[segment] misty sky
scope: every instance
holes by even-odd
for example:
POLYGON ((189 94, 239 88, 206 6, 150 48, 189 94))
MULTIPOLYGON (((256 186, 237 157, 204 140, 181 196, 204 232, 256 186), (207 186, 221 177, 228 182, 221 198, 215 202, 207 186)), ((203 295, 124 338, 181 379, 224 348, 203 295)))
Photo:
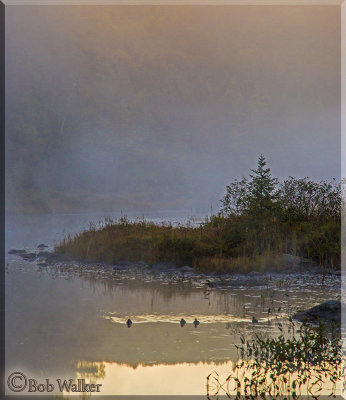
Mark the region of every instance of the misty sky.
POLYGON ((6 108, 7 190, 12 201, 23 208, 40 204, 53 212, 81 207, 111 209, 128 208, 137 209, 207 207, 221 198, 226 184, 255 168, 258 155, 264 153, 274 175, 280 178, 309 176, 317 180, 340 177, 340 6, 82 6, 8 6, 6 10, 6 108))

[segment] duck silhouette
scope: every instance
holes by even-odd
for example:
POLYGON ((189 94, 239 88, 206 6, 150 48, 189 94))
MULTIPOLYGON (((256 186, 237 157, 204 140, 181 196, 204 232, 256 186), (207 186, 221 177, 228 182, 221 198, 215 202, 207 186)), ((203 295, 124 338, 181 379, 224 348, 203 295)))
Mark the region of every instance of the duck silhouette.
POLYGON ((200 323, 197 319, 196 317, 193 323, 195 327, 196 329, 197 327, 200 323))
POLYGON ((252 320, 253 325, 254 324, 259 322, 258 321, 253 315, 252 320))
POLYGON ((184 327, 186 323, 185 319, 181 318, 180 322, 180 326, 183 327, 184 327))
POLYGON ((132 322, 131 319, 128 319, 126 322, 127 327, 130 328, 132 326, 132 322))

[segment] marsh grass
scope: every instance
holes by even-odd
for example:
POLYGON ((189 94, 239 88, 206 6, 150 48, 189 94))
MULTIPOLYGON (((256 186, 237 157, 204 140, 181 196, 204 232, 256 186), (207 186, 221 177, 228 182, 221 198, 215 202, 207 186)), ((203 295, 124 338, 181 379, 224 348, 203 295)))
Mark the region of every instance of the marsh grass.
POLYGON ((220 395, 234 396, 238 399, 278 398, 283 399, 296 399, 306 396, 316 399, 321 394, 335 397, 337 393, 345 383, 341 381, 345 374, 345 355, 342 350, 340 332, 321 324, 317 328, 304 324, 298 329, 290 319, 289 331, 291 335, 288 339, 282 333, 279 337, 263 339, 256 334, 254 340, 246 340, 242 336, 240 345, 236 345, 239 353, 239 360, 235 365, 232 373, 222 382, 216 371, 207 376, 207 390, 208 398, 214 398, 220 395))
POLYGON ((88 229, 72 237, 68 236, 55 248, 56 252, 65 254, 73 258, 114 264, 120 261, 138 262, 143 261, 149 263, 167 262, 179 266, 188 265, 202 271, 241 273, 252 271, 280 271, 285 269, 283 257, 285 253, 292 254, 294 258, 306 257, 318 265, 330 268, 337 268, 340 264, 340 221, 336 219, 315 220, 311 219, 294 224, 280 221, 275 218, 262 220, 241 216, 226 217, 216 216, 207 219, 197 227, 190 224, 174 226, 170 223, 155 224, 145 220, 131 221, 124 216, 116 221, 107 217, 99 227, 91 223, 88 229))

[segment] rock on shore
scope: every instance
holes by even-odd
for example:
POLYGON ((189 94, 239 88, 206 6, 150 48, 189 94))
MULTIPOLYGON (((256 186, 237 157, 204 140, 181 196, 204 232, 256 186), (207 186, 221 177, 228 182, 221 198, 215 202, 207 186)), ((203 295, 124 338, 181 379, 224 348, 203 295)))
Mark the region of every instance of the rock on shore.
POLYGON ((341 324, 341 302, 337 300, 328 300, 328 301, 304 311, 298 312, 293 315, 292 318, 302 322, 318 322, 319 320, 324 322, 331 323, 341 324))

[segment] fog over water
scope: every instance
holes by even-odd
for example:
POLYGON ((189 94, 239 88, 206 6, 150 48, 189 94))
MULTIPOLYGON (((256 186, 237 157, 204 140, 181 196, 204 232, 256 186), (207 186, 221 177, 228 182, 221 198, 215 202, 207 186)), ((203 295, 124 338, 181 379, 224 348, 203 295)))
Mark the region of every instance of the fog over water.
POLYGON ((340 176, 340 7, 240 6, 10 6, 6 8, 6 149, 7 207, 10 212, 54 212, 184 209, 216 207, 226 184, 255 167, 259 153, 264 153, 275 176, 284 178, 290 175, 301 177, 308 176, 318 180, 340 176))

